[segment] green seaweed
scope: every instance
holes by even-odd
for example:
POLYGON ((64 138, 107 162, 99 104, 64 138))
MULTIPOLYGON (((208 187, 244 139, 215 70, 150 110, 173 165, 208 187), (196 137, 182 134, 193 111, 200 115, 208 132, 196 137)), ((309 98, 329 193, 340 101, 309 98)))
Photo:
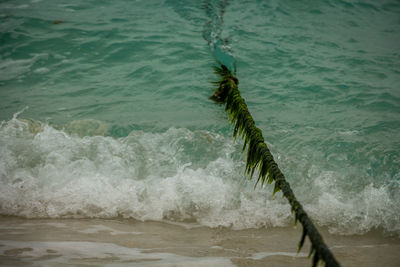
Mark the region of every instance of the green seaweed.
POLYGON ((262 188, 265 183, 270 184, 274 183, 273 197, 277 192, 282 191, 283 195, 288 199, 292 212, 295 216, 295 225, 299 220, 303 227, 303 232, 298 247, 298 252, 302 249, 307 235, 311 243, 311 249, 309 257, 313 256, 312 267, 317 266, 320 260, 324 261, 326 266, 341 266, 335 258, 324 242, 321 236, 299 202, 298 202, 289 185, 274 159, 263 137, 262 132, 256 125, 238 88, 239 81, 226 66, 220 64, 220 67, 214 66, 214 72, 219 76, 219 80, 213 84, 218 86, 210 99, 214 100, 216 103, 225 104, 225 109, 228 114, 228 119, 234 126, 233 137, 236 139, 239 135, 244 141, 242 152, 244 153, 247 147, 245 173, 251 179, 258 170, 258 176, 255 183, 255 188, 259 183, 262 188))

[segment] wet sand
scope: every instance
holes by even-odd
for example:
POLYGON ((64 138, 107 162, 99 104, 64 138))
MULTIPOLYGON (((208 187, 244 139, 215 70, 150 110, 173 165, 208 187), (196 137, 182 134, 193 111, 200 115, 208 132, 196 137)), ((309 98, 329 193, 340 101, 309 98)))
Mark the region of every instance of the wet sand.
MULTIPOLYGON (((12 217, 0 217, 0 266, 311 266, 311 259, 307 258, 310 244, 306 243, 301 252, 297 254, 297 245, 301 235, 301 226, 283 228, 234 230, 223 228, 213 229, 193 224, 158 222, 142 222, 134 220, 115 219, 111 220, 95 219, 24 219, 12 217)), ((381 233, 373 232, 359 236, 347 236, 333 235, 321 228, 325 241, 343 266, 400 266, 400 237, 383 237, 381 233)))

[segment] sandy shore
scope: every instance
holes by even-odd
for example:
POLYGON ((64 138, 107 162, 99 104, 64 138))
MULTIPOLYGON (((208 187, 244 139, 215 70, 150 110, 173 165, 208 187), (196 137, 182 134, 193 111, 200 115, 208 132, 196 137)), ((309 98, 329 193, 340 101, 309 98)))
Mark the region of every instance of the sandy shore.
MULTIPOLYGON (((226 228, 212 229, 192 224, 175 224, 159 222, 141 222, 133 220, 67 219, 25 219, 9 217, 0 217, 0 266, 7 266, 311 266, 311 261, 307 258, 309 246, 308 242, 299 254, 295 253, 301 233, 301 226, 294 228, 253 229, 234 231, 226 228)), ((347 236, 331 235, 322 229, 325 240, 343 266, 400 266, 400 238, 384 237, 376 232, 360 236, 347 236)))

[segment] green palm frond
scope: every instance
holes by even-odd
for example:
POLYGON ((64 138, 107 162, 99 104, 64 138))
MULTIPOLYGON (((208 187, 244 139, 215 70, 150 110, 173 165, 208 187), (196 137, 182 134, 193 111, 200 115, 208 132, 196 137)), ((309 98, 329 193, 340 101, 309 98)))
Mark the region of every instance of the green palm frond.
POLYGON ((258 176, 254 188, 259 184, 262 188, 265 183, 271 184, 275 181, 273 195, 282 190, 283 195, 288 199, 292 211, 295 215, 295 222, 300 221, 303 226, 303 232, 298 247, 299 252, 304 244, 307 235, 312 243, 310 254, 313 258, 313 266, 317 266, 321 258, 327 266, 340 266, 323 241, 321 236, 308 216, 294 195, 289 185, 274 159, 263 137, 262 132, 256 125, 238 88, 238 80, 225 65, 220 64, 220 66, 214 66, 214 72, 219 76, 219 80, 213 84, 218 87, 210 98, 218 103, 225 104, 225 109, 228 114, 228 119, 234 126, 233 138, 241 137, 244 141, 242 152, 247 149, 245 172, 251 179, 258 170, 258 176))

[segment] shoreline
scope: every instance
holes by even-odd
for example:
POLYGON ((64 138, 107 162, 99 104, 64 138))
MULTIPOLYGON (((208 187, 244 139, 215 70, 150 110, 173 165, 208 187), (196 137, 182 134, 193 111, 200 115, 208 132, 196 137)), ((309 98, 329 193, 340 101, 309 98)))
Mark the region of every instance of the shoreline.
MULTIPOLYGON (((310 244, 307 240, 302 250, 297 255, 297 247, 301 234, 301 226, 237 230, 222 228, 210 228, 194 224, 158 222, 151 221, 143 222, 131 219, 26 219, 15 217, 0 217, 0 262, 2 266, 51 266, 60 265, 64 266, 89 265, 112 266, 311 266, 311 259, 307 258, 310 244)), ((398 266, 400 262, 400 237, 386 237, 376 231, 361 235, 344 236, 330 234, 324 229, 320 229, 325 241, 342 266, 398 266)))

